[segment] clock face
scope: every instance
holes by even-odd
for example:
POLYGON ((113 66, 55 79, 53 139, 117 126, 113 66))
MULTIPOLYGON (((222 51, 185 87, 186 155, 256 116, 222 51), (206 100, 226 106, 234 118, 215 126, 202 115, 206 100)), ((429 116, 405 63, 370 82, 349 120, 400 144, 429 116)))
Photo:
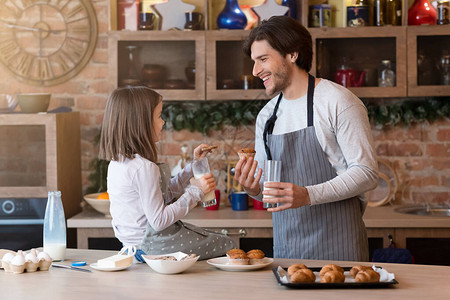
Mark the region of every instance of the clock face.
POLYGON ((28 84, 39 86, 50 86, 62 83, 76 75, 88 62, 95 48, 98 30, 95 11, 90 0, 0 0, 0 63, 8 69, 17 79, 28 84))

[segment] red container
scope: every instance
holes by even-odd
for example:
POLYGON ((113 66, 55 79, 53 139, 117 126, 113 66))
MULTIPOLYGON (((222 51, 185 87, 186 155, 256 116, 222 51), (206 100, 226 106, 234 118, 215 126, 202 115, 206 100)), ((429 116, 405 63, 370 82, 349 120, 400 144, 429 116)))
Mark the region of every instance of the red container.
POLYGON ((253 204, 253 208, 256 210, 266 210, 263 206, 263 202, 261 201, 255 200, 257 199, 252 198, 253 204))
POLYGON ((206 207, 206 210, 218 210, 220 205, 220 190, 215 190, 215 195, 217 204, 212 206, 206 207))

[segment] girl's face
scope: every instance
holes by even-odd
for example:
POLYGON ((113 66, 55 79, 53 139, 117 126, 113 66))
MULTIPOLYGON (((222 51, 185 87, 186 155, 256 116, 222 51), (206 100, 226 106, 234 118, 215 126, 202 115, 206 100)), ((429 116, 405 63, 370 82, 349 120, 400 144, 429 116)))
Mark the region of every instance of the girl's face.
POLYGON ((154 132, 155 140, 154 142, 158 142, 160 138, 162 128, 165 123, 165 122, 161 117, 162 109, 163 105, 161 100, 155 108, 153 114, 153 128, 154 132))

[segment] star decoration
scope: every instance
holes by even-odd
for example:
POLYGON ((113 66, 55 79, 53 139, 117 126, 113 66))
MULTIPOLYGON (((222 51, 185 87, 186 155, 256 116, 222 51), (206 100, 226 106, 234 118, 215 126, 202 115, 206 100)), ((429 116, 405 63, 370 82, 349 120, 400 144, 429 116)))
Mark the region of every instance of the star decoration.
POLYGON ((284 15, 289 9, 288 7, 277 4, 275 0, 267 0, 265 3, 259 6, 252 8, 259 17, 260 21, 269 19, 272 16, 277 16, 284 15))
POLYGON ((161 30, 165 31, 175 27, 179 29, 184 29, 185 19, 185 12, 192 11, 195 9, 195 5, 185 3, 181 0, 169 0, 168 2, 152 5, 152 6, 157 12, 161 19, 161 30))

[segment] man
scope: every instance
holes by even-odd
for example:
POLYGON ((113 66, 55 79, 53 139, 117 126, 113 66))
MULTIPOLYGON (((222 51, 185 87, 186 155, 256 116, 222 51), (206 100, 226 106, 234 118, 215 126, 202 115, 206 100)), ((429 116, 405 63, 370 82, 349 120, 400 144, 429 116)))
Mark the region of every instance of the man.
POLYGON ((291 17, 277 16, 264 21, 250 33, 244 44, 244 51, 254 62, 253 75, 263 80, 267 95, 277 95, 267 103, 258 115, 256 123, 255 160, 241 158, 236 166, 235 177, 249 195, 265 202, 277 203, 278 207, 268 209, 273 215, 274 257, 286 258, 361 261, 368 261, 368 239, 362 218, 366 205, 363 194, 376 187, 378 177, 377 168, 367 111, 363 103, 347 89, 329 80, 315 78, 309 74, 312 58, 312 41, 309 32, 291 17), (262 171, 257 165, 263 166, 264 160, 277 160, 282 161, 281 182, 271 182, 264 185, 268 190, 262 188, 262 171))

